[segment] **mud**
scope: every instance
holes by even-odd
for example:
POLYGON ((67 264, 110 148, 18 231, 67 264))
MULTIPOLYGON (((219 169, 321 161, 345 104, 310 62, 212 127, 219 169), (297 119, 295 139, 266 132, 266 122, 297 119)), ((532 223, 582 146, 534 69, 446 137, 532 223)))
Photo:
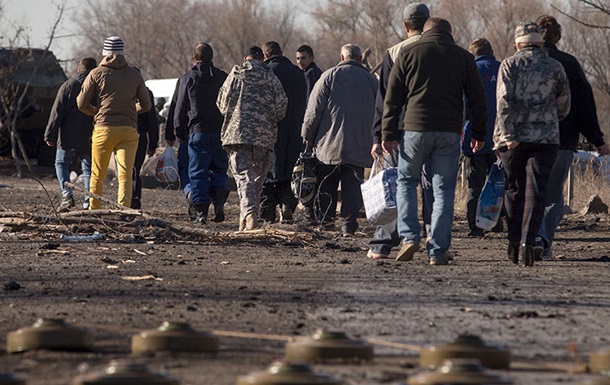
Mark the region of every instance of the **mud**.
MULTIPOLYGON (((60 318, 91 331, 95 337, 94 352, 31 351, 20 354, 0 353, 0 372, 15 372, 26 378, 28 384, 69 384, 78 374, 105 365, 112 359, 135 359, 146 363, 153 369, 180 378, 183 384, 235 384, 238 376, 266 368, 272 361, 282 357, 284 341, 265 338, 307 336, 319 328, 344 331, 354 336, 404 344, 413 347, 447 343, 463 332, 478 335, 488 342, 508 347, 512 354, 512 370, 498 372, 513 379, 515 384, 578 384, 594 376, 571 372, 580 359, 587 361, 589 352, 610 347, 608 324, 610 319, 609 262, 610 221, 608 215, 568 215, 558 231, 554 261, 544 261, 531 268, 515 266, 506 259, 504 234, 489 233, 484 239, 468 238, 464 212, 457 209, 452 250, 456 258, 450 266, 429 266, 423 253, 417 253, 414 260, 403 264, 392 260, 374 261, 366 258, 366 245, 374 229, 366 226, 353 237, 343 237, 337 232, 316 232, 315 242, 273 239, 250 241, 222 240, 222 234, 237 231, 237 196, 231 192, 226 223, 208 227, 218 235, 213 241, 199 241, 150 227, 116 229, 87 224, 70 226, 70 230, 89 235, 96 229, 105 235, 102 241, 70 243, 59 240, 66 227, 43 231, 34 224, 13 228, 5 225, 0 233, 0 302, 1 313, 0 348, 5 351, 7 333, 32 324, 39 318, 60 318), (163 354, 133 357, 130 353, 131 336, 141 330, 158 327, 164 320, 189 323, 198 330, 258 333, 261 339, 220 336, 220 351, 216 358, 201 354, 163 354), (576 355, 567 351, 569 343, 577 347, 576 355), (127 280, 123 277, 138 277, 142 280, 127 280)), ((358 365, 337 364, 315 365, 315 370, 342 377, 346 384, 405 384, 409 376, 419 373, 417 351, 375 345, 375 361, 358 365)), ((0 210, 52 215, 48 197, 40 185, 31 179, 18 179, 5 172, 0 178, 0 210)), ((143 210, 170 221, 186 221, 186 204, 178 190, 144 189, 143 210)), ((39 177, 55 202, 58 198, 56 180, 44 173, 39 177)), ((272 225, 271 228, 304 232, 298 225, 272 225)), ((107 195, 112 198, 117 186, 107 186, 107 195)))

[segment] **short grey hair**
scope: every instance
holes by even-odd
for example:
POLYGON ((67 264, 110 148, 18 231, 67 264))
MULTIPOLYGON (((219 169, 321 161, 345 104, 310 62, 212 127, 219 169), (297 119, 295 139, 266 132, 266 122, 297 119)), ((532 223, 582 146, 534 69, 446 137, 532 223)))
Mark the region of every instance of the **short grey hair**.
POLYGON ((352 44, 345 44, 341 49, 341 54, 346 60, 351 59, 361 58, 362 56, 362 51, 360 47, 356 45, 352 44))

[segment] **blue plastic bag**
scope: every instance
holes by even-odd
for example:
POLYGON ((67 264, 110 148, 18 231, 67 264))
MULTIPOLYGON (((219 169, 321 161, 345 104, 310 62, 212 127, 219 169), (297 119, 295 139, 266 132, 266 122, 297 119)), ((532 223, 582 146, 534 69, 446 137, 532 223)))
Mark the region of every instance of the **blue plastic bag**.
POLYGON ((505 184, 505 174, 500 160, 497 160, 492 166, 483 189, 479 197, 476 214, 476 226, 484 230, 491 230, 497 224, 502 210, 503 204, 505 184))

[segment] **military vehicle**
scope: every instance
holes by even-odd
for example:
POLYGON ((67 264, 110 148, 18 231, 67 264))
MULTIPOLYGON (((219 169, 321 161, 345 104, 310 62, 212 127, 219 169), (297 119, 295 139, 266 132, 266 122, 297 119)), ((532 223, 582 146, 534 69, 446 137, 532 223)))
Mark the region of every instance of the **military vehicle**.
MULTIPOLYGON (((43 135, 58 88, 68 79, 53 52, 42 49, 20 48, 0 48, 0 88, 3 92, 0 96, 0 118, 11 114, 10 108, 4 108, 3 105, 13 105, 15 96, 20 94, 29 81, 29 86, 18 119, 17 128, 19 135, 30 158, 38 158, 38 165, 52 165, 55 151, 44 144, 43 135), (36 67, 36 74, 31 77, 36 67), (11 91, 17 89, 16 93, 11 91)), ((0 127, 0 156, 9 155, 11 146, 8 130, 0 127)))

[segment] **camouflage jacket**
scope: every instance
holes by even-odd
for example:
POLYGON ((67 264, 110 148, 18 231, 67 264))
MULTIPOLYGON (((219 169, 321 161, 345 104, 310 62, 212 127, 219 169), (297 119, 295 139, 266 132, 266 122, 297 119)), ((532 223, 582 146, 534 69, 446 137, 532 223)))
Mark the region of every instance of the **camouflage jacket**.
POLYGON ((259 61, 249 60, 234 67, 220 90, 217 99, 217 105, 224 118, 221 134, 222 146, 245 144, 257 146, 273 150, 277 138, 278 122, 285 117, 288 101, 280 81, 266 64, 259 61))
POLYGON ((569 84, 564 69, 558 61, 549 57, 542 49, 535 47, 527 47, 520 50, 514 55, 504 60, 500 65, 497 87, 497 113, 494 131, 494 150, 506 146, 507 141, 530 143, 559 144, 559 121, 567 115, 570 109, 570 93, 569 84))

